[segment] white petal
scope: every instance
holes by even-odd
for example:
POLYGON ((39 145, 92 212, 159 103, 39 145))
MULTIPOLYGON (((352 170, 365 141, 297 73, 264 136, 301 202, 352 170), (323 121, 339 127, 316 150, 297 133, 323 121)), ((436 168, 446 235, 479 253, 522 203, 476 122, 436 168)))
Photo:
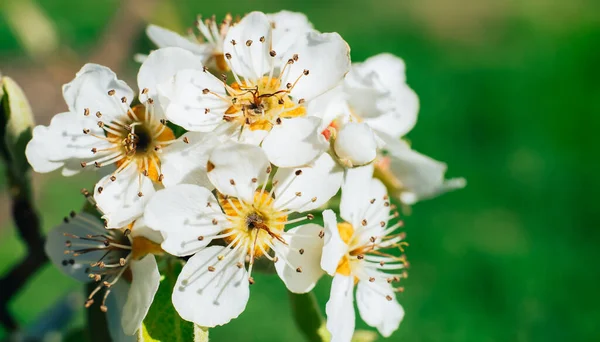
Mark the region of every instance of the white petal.
POLYGON ((180 35, 172 31, 162 27, 154 25, 149 25, 146 29, 146 34, 152 42, 160 48, 169 47, 179 47, 192 52, 200 57, 202 61, 209 57, 211 52, 211 46, 208 44, 195 43, 180 35))
POLYGON ((331 335, 331 342, 347 342, 351 341, 354 332, 355 324, 355 315, 353 301, 354 303, 353 292, 354 280, 352 276, 344 276, 337 273, 333 279, 329 300, 326 305, 326 309, 327 321, 326 326, 331 335))
POLYGON ((157 100, 158 92, 158 85, 170 81, 173 76, 179 71, 183 70, 194 69, 202 70, 203 66, 200 59, 190 51, 177 47, 166 47, 151 52, 141 66, 138 75, 137 81, 140 92, 139 97, 144 100, 149 97, 157 100), (145 89, 143 88, 148 88, 148 92, 145 96, 141 92, 145 89))
POLYGON ((362 280, 358 283, 356 296, 357 304, 361 318, 370 326, 377 328, 383 337, 389 337, 398 327, 404 316, 404 311, 400 304, 396 301, 394 293, 389 284, 385 283, 379 284, 379 288, 386 287, 385 294, 382 294, 382 288, 377 291, 373 289, 373 284, 366 281, 362 280), (393 296, 393 300, 389 301, 384 297, 387 295, 393 296))
POLYGON ((110 181, 110 175, 105 176, 97 183, 93 198, 96 200, 99 210, 104 214, 103 218, 106 219, 109 228, 119 228, 123 227, 142 215, 146 203, 155 191, 154 185, 148 177, 140 176, 135 165, 132 165, 116 175, 116 181, 110 181), (103 187, 102 192, 98 191, 98 187, 103 187), (143 196, 139 196, 140 191, 143 196))
POLYGON ((342 195, 340 205, 340 215, 346 222, 354 223, 353 218, 356 215, 364 211, 370 205, 369 201, 373 198, 369 194, 369 190, 372 183, 373 175, 373 164, 355 168, 347 169, 345 173, 344 180, 342 187, 342 195))
POLYGON ((269 54, 272 36, 271 23, 265 14, 261 12, 251 12, 244 17, 240 22, 229 29, 224 40, 223 53, 231 55, 230 63, 232 71, 236 74, 252 80, 256 80, 261 77, 270 70, 271 62, 269 54), (235 40, 235 45, 231 43, 235 40))
POLYGON ((211 237, 219 232, 226 221, 215 198, 208 189, 196 185, 186 184, 180 184, 158 191, 149 201, 145 209, 144 218, 148 227, 161 232, 164 238, 162 248, 169 253, 178 256, 191 255, 211 243, 211 237), (212 224, 214 219, 217 224, 212 224), (199 240, 200 235, 204 238, 199 240))
POLYGON ((121 322, 123 306, 126 302, 129 290, 129 285, 126 281, 120 280, 111 287, 111 293, 108 297, 106 303, 108 310, 106 317, 109 333, 113 342, 134 342, 138 341, 137 336, 127 335, 125 333, 121 322))
POLYGON ((339 131, 334 143, 334 149, 337 156, 344 164, 353 167, 365 165, 370 163, 377 157, 377 142, 372 130, 367 124, 350 122, 344 125, 339 131))
MULTIPOLYGON (((45 252, 53 264, 63 273, 81 282, 88 282, 90 279, 86 270, 90 267, 89 262, 79 262, 80 258, 65 254, 67 240, 68 242, 74 239, 63 234, 66 233, 73 234, 79 236, 105 234, 105 229, 103 224, 98 218, 86 213, 81 213, 72 218, 68 218, 68 222, 61 224, 48 233, 45 245, 45 252), (73 262, 68 261, 73 260, 73 262)), ((85 254, 85 260, 99 260, 105 252, 100 250, 85 254)))
POLYGON ((178 139, 178 141, 162 149, 161 162, 161 170, 164 176, 162 183, 167 187, 180 183, 195 184, 203 187, 212 188, 212 185, 208 179, 206 168, 209 154, 214 147, 219 143, 219 139, 212 135, 204 133, 192 132, 188 132, 178 139), (183 142, 183 138, 187 138, 188 143, 183 142))
POLYGON ((254 145, 230 143, 219 146, 212 151, 209 158, 208 167, 208 177, 219 192, 223 194, 240 198, 251 204, 254 197, 254 193, 259 183, 265 180, 267 175, 266 171, 270 166, 268 159, 260 147, 254 145))
POLYGON ((335 119, 342 117, 344 122, 349 121, 346 119, 350 114, 350 109, 348 108, 342 86, 338 86, 308 102, 306 109, 308 116, 315 116, 322 119, 320 130, 321 133, 330 126, 335 119))
POLYGON ((286 119, 279 125, 275 125, 263 141, 262 146, 270 161, 275 165, 281 167, 296 167, 306 165, 323 153, 329 146, 324 136, 320 134, 321 119, 314 117, 300 117, 302 118, 286 119))
POLYGON ((276 253, 279 259, 274 265, 279 276, 287 286, 288 290, 294 293, 305 293, 311 291, 314 287, 319 279, 324 273, 320 266, 321 255, 323 247, 323 240, 318 236, 324 228, 316 224, 306 224, 289 230, 283 237, 288 245, 280 243, 276 244, 276 253), (283 260, 285 257, 294 268, 289 267, 283 260), (298 253, 301 248, 303 253, 298 253), (301 272, 297 271, 300 266, 301 272))
POLYGON ((405 82, 405 65, 401 58, 385 53, 369 58, 363 63, 355 63, 345 80, 344 87, 349 103, 356 115, 360 116, 375 130, 396 138, 403 136, 413 128, 416 122, 419 108, 419 103, 417 95, 405 82))
POLYGON ((184 319, 205 327, 212 327, 225 324, 242 313, 246 306, 249 296, 249 289, 248 274, 244 267, 240 268, 236 266, 236 262, 243 262, 243 254, 228 257, 218 262, 217 256, 227 253, 228 248, 217 246, 212 246, 199 251, 195 256, 191 257, 183 268, 177 280, 172 296, 173 304, 180 315, 184 319), (209 266, 215 267, 214 271, 208 271, 209 266))
POLYGON ((274 181, 278 182, 274 191, 276 199, 275 205, 294 211, 301 212, 312 210, 321 206, 331 199, 338 191, 341 185, 343 178, 343 170, 332 158, 329 154, 324 153, 311 164, 309 166, 295 169, 285 168, 279 169, 274 177, 274 181))
POLYGON ((223 82, 215 77, 207 71, 191 69, 177 72, 174 77, 167 81, 158 85, 158 89, 162 103, 166 106, 165 111, 166 117, 171 121, 187 130, 207 132, 212 131, 222 122, 225 112, 232 104, 223 98, 228 98, 223 82), (205 94, 206 89, 210 91, 205 94))
POLYGON ((298 38, 302 37, 305 33, 313 31, 313 26, 309 21, 307 17, 302 13, 283 10, 279 12, 267 15, 273 26, 272 35, 272 49, 281 57, 293 44, 298 38))
POLYGON ((407 204, 413 204, 417 201, 437 196, 447 191, 464 188, 466 181, 462 178, 456 178, 445 181, 444 176, 447 169, 447 165, 415 151, 411 149, 404 143, 405 148, 401 149, 390 150, 391 172, 399 179, 405 189, 404 202, 407 204))
POLYGON ((283 86, 288 83, 294 84, 297 78, 301 76, 301 78, 291 91, 291 95, 297 100, 304 99, 308 101, 322 94, 338 85, 349 70, 350 66, 350 50, 348 44, 336 33, 322 33, 310 32, 298 38, 294 44, 288 49, 283 60, 285 62, 297 54, 299 60, 287 66, 282 82, 283 86), (308 70, 309 75, 303 75, 304 70, 308 70))
POLYGON ((78 72, 74 80, 63 86, 63 95, 70 111, 79 115, 83 115, 85 109, 88 109, 92 116, 98 111, 102 113, 103 119, 108 119, 125 114, 133 98, 134 94, 130 87, 123 81, 117 79, 116 75, 108 68, 100 65, 88 63, 78 72), (115 94, 111 96, 107 93, 111 90, 115 90, 115 94), (126 103, 121 103, 121 97, 126 97, 126 103))
POLYGON ((136 219, 131 229, 131 237, 143 237, 149 240, 158 244, 162 243, 164 239, 160 232, 150 228, 145 222, 145 218, 143 216, 137 219, 136 219))
POLYGON ((324 231, 324 243, 322 255, 320 263, 323 270, 330 275, 335 275, 338 265, 342 258, 348 251, 348 245, 341 239, 337 225, 337 221, 335 213, 331 209, 323 211, 324 231))
POLYGON ((81 115, 67 112, 58 114, 53 117, 49 126, 36 126, 33 131, 33 136, 26 148, 26 156, 33 169, 37 172, 45 173, 64 167, 63 172, 64 175, 71 175, 82 170, 80 162, 94 160, 103 156, 99 153, 95 154, 90 151, 94 147, 100 150, 110 145, 105 141, 83 133, 83 129, 90 129, 90 133, 103 135, 102 129, 97 126, 95 120, 82 114, 81 115))
POLYGON ((237 132, 233 134, 233 140, 243 144, 260 145, 264 139, 269 133, 269 131, 263 130, 258 130, 242 129, 239 133, 237 132))
POLYGON ((132 274, 132 282, 128 293, 127 300, 123 308, 121 320, 124 332, 129 335, 133 335, 138 330, 150 307, 160 283, 160 276, 154 255, 149 254, 140 260, 135 260, 131 262, 130 267, 132 274))

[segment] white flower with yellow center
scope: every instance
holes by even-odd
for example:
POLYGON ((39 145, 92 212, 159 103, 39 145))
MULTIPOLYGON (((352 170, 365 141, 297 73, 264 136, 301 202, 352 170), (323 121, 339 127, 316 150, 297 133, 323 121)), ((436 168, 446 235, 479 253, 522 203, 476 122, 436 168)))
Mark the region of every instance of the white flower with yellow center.
POLYGON ((231 143, 214 149, 208 160, 208 176, 218 191, 217 199, 207 188, 193 185, 179 185, 161 190, 149 201, 145 214, 146 221, 149 227, 160 231, 165 239, 162 246, 165 251, 178 256, 192 255, 179 276, 173 294, 173 304, 183 319, 208 327, 225 324, 245 310, 249 295, 249 285, 253 283, 252 270, 255 260, 261 257, 274 262, 277 273, 291 292, 303 293, 311 290, 322 273, 319 263, 322 247, 323 228, 317 224, 306 223, 286 231, 287 225, 300 223, 313 218, 311 214, 301 214, 323 205, 338 191, 342 178, 341 172, 331 173, 336 164, 328 154, 323 154, 311 166, 294 169, 279 169, 273 173, 270 163, 261 148, 254 145, 231 143), (226 245, 206 245, 217 239, 224 241, 226 245))
POLYGON ((63 223, 49 233, 46 242, 46 252, 53 264, 64 273, 82 282, 94 281, 98 285, 90 294, 84 306, 89 307, 96 301, 100 303, 100 309, 106 313, 110 332, 115 341, 135 341, 134 335, 139 328, 150 307, 160 282, 160 277, 154 254, 162 254, 160 246, 161 239, 160 234, 146 227, 142 218, 122 228, 116 229, 106 229, 99 219, 90 214, 73 212, 65 218, 63 223))
MULTIPOLYGON (((219 24, 214 16, 205 20, 199 16, 195 24, 198 31, 197 35, 191 28, 187 38, 170 30, 154 25, 149 25, 146 30, 148 36, 159 48, 168 47, 179 47, 190 51, 199 57, 204 65, 220 72, 226 72, 230 70, 229 66, 225 59, 224 45, 228 31, 239 20, 234 20, 229 13, 219 24)), ((273 14, 267 14, 273 28, 273 48, 277 51, 285 51, 297 36, 313 30, 312 24, 308 20, 304 14, 286 11, 281 11, 273 14)))
POLYGON ((404 315, 404 311, 395 298, 395 293, 404 290, 395 284, 406 276, 407 263, 405 257, 397 252, 403 251, 405 234, 396 232, 402 225, 401 221, 388 227, 388 221, 398 215, 390 213, 391 206, 384 185, 377 180, 362 176, 353 178, 346 182, 342 194, 340 213, 343 222, 338 223, 334 211, 326 210, 323 214, 325 228, 324 245, 321 266, 329 274, 334 276, 329 300, 326 306, 327 320, 327 328, 332 336, 331 342, 351 342, 355 326, 354 289, 356 285, 356 300, 360 315, 367 324, 378 329, 383 336, 388 337, 397 329, 404 315))
POLYGON ((349 46, 337 33, 318 33, 313 31, 299 35, 285 35, 278 43, 283 49, 279 51, 275 50, 275 31, 267 15, 260 12, 251 12, 237 24, 229 28, 223 48, 225 59, 233 74, 233 83, 216 77, 207 70, 185 70, 178 72, 172 80, 159 86, 159 92, 169 101, 166 111, 167 118, 174 123, 191 131, 212 131, 218 126, 225 126, 235 141, 261 145, 272 163, 281 167, 294 167, 308 164, 320 155, 328 147, 319 130, 322 120, 307 113, 306 106, 315 98, 339 84, 350 67, 349 46))
POLYGON ((172 131, 166 124, 156 91, 156 84, 167 80, 180 69, 203 68, 194 54, 179 48, 166 48, 154 51, 142 65, 138 74, 139 96, 141 104, 131 107, 134 92, 108 68, 95 64, 86 64, 72 81, 63 87, 63 94, 70 111, 55 115, 49 126, 36 126, 26 150, 28 161, 36 172, 49 172, 60 168, 65 176, 73 175, 83 169, 109 168, 109 173, 97 183, 94 195, 110 226, 121 226, 141 215, 145 201, 158 188, 190 179, 207 184, 205 167, 207 156, 203 155, 204 149, 200 143, 205 142, 210 145, 207 137, 198 133, 192 133, 176 139, 172 131), (196 158, 188 158, 190 148, 196 154, 196 158))

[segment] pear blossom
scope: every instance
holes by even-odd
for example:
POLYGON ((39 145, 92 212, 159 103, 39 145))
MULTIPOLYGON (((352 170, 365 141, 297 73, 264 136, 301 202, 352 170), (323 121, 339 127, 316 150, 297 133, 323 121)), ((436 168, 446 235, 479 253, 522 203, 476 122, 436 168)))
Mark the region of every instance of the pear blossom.
POLYGON ((403 251, 405 234, 396 230, 402 226, 401 222, 389 225, 389 220, 398 214, 390 212, 391 206, 384 186, 379 180, 373 179, 366 173, 361 174, 353 173, 350 180, 344 184, 340 208, 341 223, 337 221, 336 214, 331 210, 323 211, 325 231, 323 252, 320 265, 329 274, 333 276, 330 298, 326 305, 327 327, 332 337, 331 342, 350 342, 355 328, 354 292, 356 287, 356 301, 360 315, 367 324, 378 329, 384 337, 389 337, 398 327, 404 315, 404 310, 395 299, 395 293, 403 291, 403 287, 396 287, 395 283, 406 277, 405 269, 408 265, 404 255, 397 255, 394 251, 403 251))
MULTIPOLYGON (((337 33, 321 33, 311 31, 294 34, 294 28, 290 28, 288 34, 278 34, 268 16, 260 12, 252 12, 228 29, 223 47, 225 60, 233 75, 233 80, 229 83, 225 74, 222 80, 212 75, 206 67, 202 70, 181 70, 169 81, 159 85, 160 95, 167 99, 166 116, 172 122, 190 131, 209 132, 221 127, 233 140, 262 146, 271 163, 280 167, 294 167, 306 165, 313 161, 329 147, 320 132, 321 119, 306 110, 311 101, 339 84, 350 67, 349 46, 337 33)), ((279 13, 277 18, 292 15, 288 13, 279 13)))
MULTIPOLYGON (((219 24, 214 16, 204 19, 199 15, 195 23, 198 33, 197 35, 190 29, 186 38, 168 29, 154 25, 149 25, 146 30, 148 36, 159 48, 168 47, 180 47, 190 51, 198 56, 204 65, 211 69, 221 72, 230 71, 229 66, 225 59, 224 46, 229 28, 239 22, 239 18, 235 19, 228 13, 219 24)), ((267 15, 273 29, 273 50, 278 51, 285 51, 294 42, 296 37, 314 29, 304 14, 285 10, 276 13, 267 15)))
POLYGON ((67 275, 81 282, 94 282, 98 285, 90 294, 84 305, 89 308, 95 301, 100 301, 100 309, 107 314, 109 329, 114 341, 136 341, 135 335, 149 309, 160 282, 160 276, 154 254, 163 254, 159 244, 162 240, 161 235, 145 226, 143 217, 121 228, 106 229, 100 220, 93 215, 83 212, 78 214, 71 212, 70 216, 64 218, 64 222, 51 231, 48 235, 45 247, 46 252, 53 264, 67 275))
POLYGON ((110 226, 122 226, 141 215, 147 198, 159 188, 191 179, 208 186, 206 175, 206 152, 212 140, 206 134, 190 133, 177 139, 166 123, 157 91, 157 84, 170 78, 180 69, 202 68, 202 64, 191 52, 178 48, 164 48, 151 53, 141 67, 138 74, 139 98, 141 104, 131 106, 135 94, 126 83, 118 79, 109 68, 95 64, 86 64, 77 74, 74 80, 63 87, 63 95, 70 111, 55 115, 49 126, 37 126, 33 131, 33 137, 26 147, 26 157, 36 172, 48 172, 62 168, 62 174, 69 177, 83 169, 102 169, 109 171, 96 185, 94 197, 103 211, 110 226), (189 159, 190 148, 196 157, 189 159))
POLYGON ((238 316, 244 310, 249 297, 249 285, 253 284, 252 271, 255 260, 261 257, 273 262, 277 273, 289 290, 295 293, 305 293, 312 289, 322 273, 319 263, 323 242, 323 228, 316 224, 305 222, 314 218, 312 214, 303 214, 328 202, 337 192, 342 181, 342 172, 330 172, 336 164, 328 154, 323 154, 309 166, 290 169, 279 168, 275 173, 263 150, 258 146, 246 144, 230 143, 215 148, 210 154, 208 162, 208 176, 218 192, 217 198, 207 189, 196 185, 182 184, 159 191, 149 202, 144 216, 149 227, 160 231, 164 238, 162 248, 173 255, 182 256, 192 255, 180 273, 172 295, 173 304, 182 318, 202 326, 211 327, 225 324, 238 316), (222 239, 226 245, 208 244, 217 239, 222 239), (289 224, 302 224, 286 231, 289 224))

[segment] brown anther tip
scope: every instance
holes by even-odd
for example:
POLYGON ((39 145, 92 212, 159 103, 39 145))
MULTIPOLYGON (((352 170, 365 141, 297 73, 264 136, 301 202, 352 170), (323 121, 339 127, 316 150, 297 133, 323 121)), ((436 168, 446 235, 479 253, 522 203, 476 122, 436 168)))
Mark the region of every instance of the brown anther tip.
POLYGON ((271 165, 270 167, 269 165, 266 170, 267 175, 268 174, 271 173, 272 169, 271 165))
POLYGON ((390 205, 390 203, 389 202, 385 202, 384 205, 385 207, 389 207, 390 205))
POLYGON ((379 265, 380 263, 380 266, 384 266, 385 264, 385 262, 384 261, 380 261, 379 265))
POLYGON ((232 39, 230 42, 231 44, 235 46, 237 43, 236 41, 232 39))
POLYGON ((282 121, 282 119, 278 117, 276 120, 276 124, 279 125, 281 125, 282 121))
POLYGON ((184 137, 183 140, 184 143, 189 144, 189 140, 188 137, 184 137))
POLYGON ((380 224, 381 227, 385 227, 386 225, 385 221, 381 221, 380 224))
POLYGON ((302 104, 306 101, 304 100, 306 99, 302 98, 298 100, 298 104, 302 104))
POLYGON ((300 169, 299 169, 295 171, 295 175, 298 176, 300 176, 302 174, 302 170, 300 169))
POLYGON ((158 178, 158 182, 162 182, 164 179, 164 174, 160 174, 158 178))
POLYGON ((253 278, 254 277, 249 277, 248 280, 250 285, 253 285, 255 282, 253 278))
POLYGON ((363 226, 367 226, 368 223, 366 219, 363 219, 361 222, 361 223, 363 226))
POLYGON ((126 103, 127 102, 127 98, 126 97, 122 97, 121 100, 122 103, 126 103))
POLYGON ((386 295, 385 299, 386 297, 386 300, 391 301, 392 301, 393 298, 389 295, 386 295))
POLYGON ((313 197, 311 200, 311 202, 316 202, 317 201, 317 197, 313 197))
POLYGON ((372 236, 369 238, 370 242, 374 243, 376 240, 377 239, 373 236, 372 236))
POLYGON ((287 64, 293 64, 294 62, 294 60, 292 59, 288 59, 287 64))
POLYGON ((269 54, 271 57, 275 57, 277 55, 275 50, 271 50, 269 53, 269 54))
POLYGON ((104 127, 104 123, 101 121, 100 120, 97 124, 99 128, 100 126, 100 128, 104 127))
POLYGON ((359 260, 363 260, 364 259, 364 255, 360 254, 358 255, 357 256, 358 261, 359 260))
POLYGON ((143 94, 147 94, 149 91, 149 89, 147 88, 143 88, 142 93, 143 94))
POLYGON ((142 172, 142 176, 143 175, 147 177, 149 175, 148 170, 142 170, 141 174, 142 172))
POLYGON ((199 241, 203 241, 204 240, 204 236, 198 236, 197 239, 199 241))
POLYGON ((80 164, 82 168, 86 167, 87 165, 87 163, 85 162, 81 162, 80 164))
POLYGON ((95 160, 94 164, 96 168, 100 168, 102 165, 102 164, 96 161, 95 160))
POLYGON ((239 263, 236 263, 236 265, 239 269, 243 268, 243 264, 241 262, 237 262, 239 263))
POLYGON ((209 108, 205 108, 204 114, 208 114, 210 111, 210 109, 209 108))
POLYGON ((96 149, 95 147, 91 149, 91 152, 95 154, 96 152, 97 154, 97 147, 96 149))
POLYGON ((137 197, 142 197, 143 195, 144 194, 140 191, 140 193, 139 191, 137 195, 139 196, 137 197))
POLYGON ((298 273, 302 273, 302 269, 303 268, 299 267, 297 268, 296 269, 297 274, 298 273))
POLYGON ((212 219, 212 224, 215 225, 219 224, 218 223, 218 220, 215 218, 212 219))
POLYGON ((247 40, 246 42, 246 46, 250 47, 252 45, 253 41, 251 40, 247 40))
POLYGON ((167 120, 165 119, 161 119, 160 122, 161 124, 166 125, 167 124, 167 120))
POLYGON ((214 272, 216 270, 215 267, 212 266, 208 266, 208 271, 210 272, 214 272))
POLYGON ((154 102, 155 101, 151 98, 148 98, 147 101, 149 104, 153 104, 154 102))
POLYGON ((318 236, 321 238, 325 237, 324 236, 324 231, 322 230, 320 231, 318 236))
POLYGON ((369 282, 375 282, 375 278, 374 277, 370 277, 369 280, 369 282))
POLYGON ((388 195, 384 195, 383 198, 384 200, 388 200, 389 198, 389 196, 388 195))
POLYGON ((297 192, 294 194, 298 197, 301 197, 302 195, 302 193, 301 192, 297 192))
POLYGON ((300 250, 299 248, 299 254, 302 255, 303 255, 305 251, 302 247, 300 250))
POLYGON ((377 200, 374 198, 370 200, 371 205, 372 204, 377 200))
POLYGON ((307 218, 310 220, 314 219, 314 215, 312 214, 307 214, 307 218))
POLYGON ((207 94, 211 91, 207 88, 204 88, 202 91, 203 94, 207 94))
POLYGON ((93 299, 89 299, 87 300, 86 300, 85 304, 85 308, 88 308, 92 306, 94 302, 94 300, 93 299))
POLYGON ((112 89, 108 91, 108 95, 111 96, 112 96, 117 92, 113 89, 112 89))
POLYGON ((394 217, 398 217, 399 215, 399 213, 398 212, 394 212, 393 215, 394 217))
POLYGON ((100 308, 101 311, 105 313, 109 310, 108 309, 106 305, 101 305, 100 308))
POLYGON ((224 258, 224 256, 222 255, 218 255, 217 257, 218 261, 222 261, 224 258))
POLYGON ((283 98, 281 98, 278 100, 278 104, 283 105, 285 102, 283 98))
POLYGON ((90 110, 89 108, 85 108, 84 111, 84 116, 89 116, 90 114, 90 110))
POLYGON ((287 89, 289 89, 293 86, 292 85, 291 83, 287 83, 286 86, 287 89))
POLYGON ((258 179, 256 178, 252 178, 251 181, 253 183, 257 183, 258 179))
POLYGON ((278 261, 279 259, 276 255, 273 259, 273 263, 279 262, 278 261))
POLYGON ((263 36, 262 35, 259 39, 260 42, 263 43, 265 42, 265 37, 263 36))
POLYGON ((310 71, 307 69, 306 68, 303 72, 303 74, 306 75, 304 76, 309 75, 310 71))
POLYGON ((103 189, 104 191, 104 188, 100 186, 100 187, 97 188, 97 190, 99 194, 102 193, 103 189))
POLYGON ((91 131, 89 129, 85 129, 84 127, 83 132, 85 134, 87 134, 91 131))
POLYGON ((127 261, 123 258, 120 258, 119 261, 120 266, 125 266, 126 262, 127 261))
POLYGON ((226 53, 225 56, 229 61, 232 57, 230 53, 226 53))
POLYGON ((235 185, 236 184, 234 180, 235 179, 230 179, 229 181, 231 185, 235 185))

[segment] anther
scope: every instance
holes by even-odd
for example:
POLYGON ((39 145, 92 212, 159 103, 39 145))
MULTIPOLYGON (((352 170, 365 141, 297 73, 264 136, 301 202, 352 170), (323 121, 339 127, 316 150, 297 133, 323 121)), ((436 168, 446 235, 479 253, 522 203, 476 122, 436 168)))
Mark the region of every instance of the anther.
POLYGON ((108 309, 106 305, 101 305, 100 308, 101 311, 105 313, 109 310, 108 309))
POLYGON ((236 41, 232 39, 230 42, 234 47, 237 43, 236 41))
POLYGON ((204 66, 202 68, 203 72, 207 72, 208 71, 208 67, 204 66))
POLYGON ((247 40, 246 42, 246 46, 250 47, 252 45, 253 41, 251 40, 247 40))
POLYGON ((312 214, 307 214, 307 218, 310 220, 314 219, 314 215, 312 214))
POLYGON ((91 152, 95 154, 96 152, 97 154, 97 147, 96 149, 95 147, 91 149, 91 152))
POLYGON ((271 57, 275 57, 276 55, 276 51, 275 50, 271 50, 269 53, 271 57))
POLYGON ((393 298, 389 295, 388 294, 385 298, 389 301, 392 301, 393 298))
POLYGON ((230 181, 229 181, 231 185, 235 185, 235 183, 234 179, 230 179, 230 181))
POLYGON ((370 277, 369 280, 369 282, 374 282, 375 280, 375 278, 374 277, 370 277))
POLYGON ((218 224, 218 220, 215 218, 213 218, 212 223, 213 225, 217 225, 218 224))
POLYGON ((86 299, 85 306, 84 304, 85 308, 88 308, 92 306, 94 302, 94 300, 92 299, 88 299, 87 301, 86 299))
POLYGON ((372 204, 377 200, 374 198, 370 200, 371 205, 372 204))
POLYGON ((302 269, 303 268, 299 267, 297 269, 296 267, 296 272, 301 273, 302 273, 302 269))
POLYGON ((252 183, 257 183, 258 179, 256 177, 251 179, 252 183))
POLYGON ((144 170, 140 173, 143 173, 141 174, 147 177, 149 175, 148 170, 144 170))
POLYGON ((239 269, 243 268, 243 264, 241 262, 237 262, 239 263, 236 263, 236 265, 239 269))
POLYGON ((104 189, 104 188, 100 186, 97 190, 100 195, 104 189))
POLYGON ((357 256, 358 261, 359 260, 363 260, 364 259, 364 255, 360 254, 358 255, 357 256))
POLYGON ((94 164, 96 168, 100 168, 102 165, 102 164, 96 161, 95 160, 94 164))
POLYGON ((302 104, 306 101, 304 100, 306 99, 302 98, 298 100, 298 104, 302 104))
POLYGON ((126 103, 127 102, 127 98, 126 97, 122 97, 121 100, 122 103, 126 103))
POLYGON ((142 94, 148 94, 149 90, 148 88, 144 88, 142 91, 142 94))
POLYGON ((91 131, 88 129, 84 128, 83 131, 84 134, 87 134, 91 131))
POLYGON ((162 174, 160 174, 158 178, 158 182, 162 182, 164 178, 164 175, 162 174))
POLYGON ((269 165, 266 170, 266 173, 269 174, 271 173, 272 169, 271 165, 270 167, 269 165))
POLYGON ((262 35, 259 39, 260 42, 263 43, 265 42, 265 37, 263 36, 262 35))
POLYGON ((282 123, 281 117, 280 119, 279 116, 276 120, 276 124, 279 125, 282 123))
POLYGON ((197 239, 199 241, 203 241, 204 240, 204 236, 198 236, 197 239))
POLYGON ((369 240, 373 243, 377 240, 376 239, 374 236, 371 236, 369 240))
POLYGON ((230 53, 226 53, 225 56, 229 61, 232 57, 230 53))
POLYGON ((318 236, 320 237, 318 238, 323 238, 324 236, 324 231, 322 230, 320 231, 318 236))
POLYGON ((188 137, 184 137, 183 140, 184 143, 188 144, 189 142, 189 141, 188 137))
POLYGON ((298 54, 294 54, 292 57, 292 58, 294 61, 298 61, 299 58, 298 54))
POLYGON ((139 191, 137 195, 139 196, 137 197, 142 197, 143 195, 144 194, 140 191, 140 193, 139 191))
POLYGON ((302 174, 302 170, 300 169, 295 171, 295 175, 298 176, 302 174))
POLYGON ((207 88, 206 88, 202 90, 203 95, 204 94, 207 94, 211 91, 207 88))
POLYGON ((204 114, 208 114, 210 111, 210 109, 209 108, 205 108, 204 114))
POLYGON ((97 116, 95 117, 101 118, 102 116, 101 112, 99 111, 97 111, 95 115, 97 116))
POLYGON ((298 197, 301 197, 302 195, 302 193, 301 192, 297 192, 294 194, 298 197))
POLYGON ((85 108, 84 111, 84 116, 88 116, 90 115, 90 111, 89 108, 85 108))
POLYGON ((165 119, 160 119, 160 123, 164 125, 168 124, 167 123, 167 120, 165 119))
POLYGON ((385 227, 386 223, 383 221, 381 221, 380 224, 381 227, 385 227))
POLYGON ((249 277, 248 280, 250 285, 253 285, 255 282, 253 278, 254 277, 249 277))
POLYGON ((115 94, 115 90, 113 89, 112 89, 108 91, 108 95, 111 96, 113 96, 115 94))
POLYGON ((287 89, 290 89, 292 87, 292 83, 287 83, 286 86, 287 89))
POLYGON ((81 162, 80 164, 82 168, 86 167, 87 163, 85 162, 81 162))
POLYGON ((367 226, 367 222, 368 223, 366 219, 363 219, 361 222, 361 223, 363 226, 367 226))
POLYGON ((208 266, 208 271, 210 272, 214 272, 215 271, 215 267, 211 266, 208 266))
POLYGON ((300 250, 299 248, 299 254, 302 255, 303 255, 305 250, 301 248, 300 250))
POLYGON ((314 197, 311 199, 311 202, 314 202, 312 203, 316 202, 317 198, 318 197, 314 197))
POLYGON ((222 261, 224 257, 223 255, 218 255, 217 257, 218 261, 222 261))
POLYGON ((155 101, 151 98, 148 98, 147 100, 149 104, 153 104, 154 102, 155 101))
POLYGON ((303 72, 303 73, 305 76, 309 75, 309 70, 307 69, 306 68, 303 72))

